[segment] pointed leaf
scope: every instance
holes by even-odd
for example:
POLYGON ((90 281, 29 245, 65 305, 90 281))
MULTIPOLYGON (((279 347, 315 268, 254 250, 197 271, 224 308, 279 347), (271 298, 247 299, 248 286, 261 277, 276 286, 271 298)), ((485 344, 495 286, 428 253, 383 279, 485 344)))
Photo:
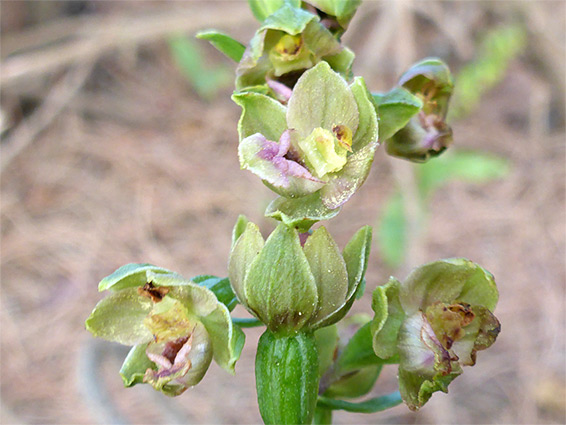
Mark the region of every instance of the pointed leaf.
POLYGON ((337 369, 341 375, 345 375, 353 371, 370 366, 381 365, 390 362, 386 362, 376 356, 372 347, 371 322, 368 322, 357 331, 348 342, 342 351, 337 362, 337 369))
POLYGON ((224 33, 214 30, 208 30, 204 31, 201 31, 196 34, 196 38, 209 41, 212 45, 229 58, 239 63, 245 51, 245 46, 241 43, 224 33))

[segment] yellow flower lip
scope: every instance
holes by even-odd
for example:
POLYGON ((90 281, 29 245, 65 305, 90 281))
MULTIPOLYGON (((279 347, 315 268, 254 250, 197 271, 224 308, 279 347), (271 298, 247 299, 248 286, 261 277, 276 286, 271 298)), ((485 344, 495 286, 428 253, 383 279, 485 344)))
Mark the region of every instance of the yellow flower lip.
POLYGON ((351 129, 347 126, 343 125, 333 125, 332 130, 335 136, 338 140, 339 144, 349 152, 351 153, 353 152, 351 147, 352 145, 352 133, 351 129))
POLYGON ((300 51, 303 45, 303 40, 301 36, 299 35, 292 36, 287 34, 281 37, 281 38, 275 46, 274 49, 279 55, 284 56, 296 56, 300 51))

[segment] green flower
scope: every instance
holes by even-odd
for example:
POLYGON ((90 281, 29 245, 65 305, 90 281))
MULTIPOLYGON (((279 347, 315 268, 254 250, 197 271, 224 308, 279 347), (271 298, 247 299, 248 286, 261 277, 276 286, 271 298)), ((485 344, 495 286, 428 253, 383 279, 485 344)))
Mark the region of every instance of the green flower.
POLYGON ((260 177, 266 185, 284 198, 295 200, 294 206, 287 205, 286 214, 292 216, 294 208, 298 208, 302 202, 300 198, 312 195, 311 200, 327 210, 335 210, 347 201, 363 183, 368 175, 378 143, 377 138, 378 132, 377 117, 364 82, 359 76, 349 87, 343 78, 332 70, 327 63, 322 62, 303 74, 296 84, 287 107, 264 95, 251 92, 237 94, 232 97, 243 109, 239 125, 239 155, 241 167, 249 170, 260 177))
POLYGON ((448 109, 448 103, 453 90, 453 80, 449 69, 441 60, 429 58, 418 63, 409 69, 399 80, 397 90, 407 90, 407 96, 414 95, 422 102, 422 106, 418 113, 411 118, 407 124, 390 138, 385 141, 387 154, 417 162, 424 162, 431 158, 439 155, 452 144, 452 130, 445 122, 448 109))
POLYGON ((300 8, 286 3, 272 14, 266 17, 249 44, 236 70, 236 91, 250 90, 268 92, 274 97, 278 99, 277 85, 270 86, 272 91, 268 88, 268 83, 273 82, 280 83, 291 89, 297 80, 303 72, 323 60, 331 64, 332 68, 347 78, 351 78, 351 66, 354 56, 350 50, 341 46, 339 42, 327 28, 321 24, 318 16, 300 8))
POLYGON ((375 288, 372 307, 376 313, 372 323, 373 347, 376 355, 383 359, 399 357, 399 386, 403 400, 413 411, 423 406, 436 390, 446 392, 450 382, 462 373, 462 366, 473 366, 476 361, 476 352, 492 346, 500 330, 500 324, 493 314, 498 298, 498 292, 492 275, 474 263, 464 259, 453 259, 429 263, 413 271, 402 284, 392 277, 386 285, 375 288))
POLYGON ((243 346, 244 334, 238 327, 233 326, 228 309, 225 305, 218 301, 213 292, 165 269, 146 264, 129 264, 120 268, 100 282, 99 291, 112 290, 111 294, 99 302, 86 321, 86 327, 94 336, 133 347, 125 360, 120 372, 126 387, 141 383, 147 383, 167 395, 175 396, 201 381, 213 358, 222 367, 232 374, 243 346))
POLYGON ((229 262, 229 278, 235 293, 241 303, 256 317, 266 324, 273 333, 285 335, 292 334, 300 330, 314 330, 334 323, 344 317, 351 306, 366 270, 371 240, 371 229, 368 225, 357 232, 341 253, 337 245, 324 227, 317 228, 306 240, 302 246, 298 231, 282 223, 275 229, 265 242, 257 226, 242 219, 236 226, 242 233, 236 235, 229 262), (246 223, 244 230, 241 224, 246 223))

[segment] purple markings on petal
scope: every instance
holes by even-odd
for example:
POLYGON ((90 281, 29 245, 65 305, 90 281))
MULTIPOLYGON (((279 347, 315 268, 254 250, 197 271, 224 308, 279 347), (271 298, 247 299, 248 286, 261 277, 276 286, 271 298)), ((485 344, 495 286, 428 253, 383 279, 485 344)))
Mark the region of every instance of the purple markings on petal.
POLYGON ((281 135, 279 143, 268 140, 262 135, 257 133, 243 140, 240 144, 239 154, 242 167, 248 169, 269 183, 277 187, 286 188, 290 186, 290 178, 298 178, 308 180, 319 183, 324 183, 313 176, 308 169, 288 157, 292 155, 290 151, 291 145, 291 135, 293 130, 287 130, 281 135))
POLYGON ((292 89, 283 84, 275 80, 267 79, 267 84, 275 94, 280 102, 284 104, 287 104, 292 94, 292 89))

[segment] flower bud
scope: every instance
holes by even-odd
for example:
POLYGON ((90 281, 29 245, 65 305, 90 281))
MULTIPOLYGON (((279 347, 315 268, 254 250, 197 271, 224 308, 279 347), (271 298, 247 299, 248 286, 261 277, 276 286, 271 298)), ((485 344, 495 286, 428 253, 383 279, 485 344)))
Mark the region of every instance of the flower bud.
POLYGON ((282 223, 276 228, 265 243, 255 223, 248 223, 245 230, 234 244, 229 261, 229 276, 233 289, 241 303, 255 316, 265 323, 272 333, 281 335, 292 334, 300 330, 313 330, 334 323, 342 318, 350 308, 357 290, 363 278, 367 264, 371 234, 370 227, 365 227, 357 232, 341 254, 336 244, 324 227, 320 227, 311 234, 302 247, 298 231, 282 223))
POLYGON ((420 111, 410 119, 407 125, 386 141, 386 150, 388 154, 417 162, 425 162, 431 158, 439 155, 452 144, 452 131, 445 121, 448 109, 448 104, 453 88, 453 81, 448 67, 438 59, 428 58, 414 65, 400 79, 398 84, 420 99, 423 105, 420 111))

